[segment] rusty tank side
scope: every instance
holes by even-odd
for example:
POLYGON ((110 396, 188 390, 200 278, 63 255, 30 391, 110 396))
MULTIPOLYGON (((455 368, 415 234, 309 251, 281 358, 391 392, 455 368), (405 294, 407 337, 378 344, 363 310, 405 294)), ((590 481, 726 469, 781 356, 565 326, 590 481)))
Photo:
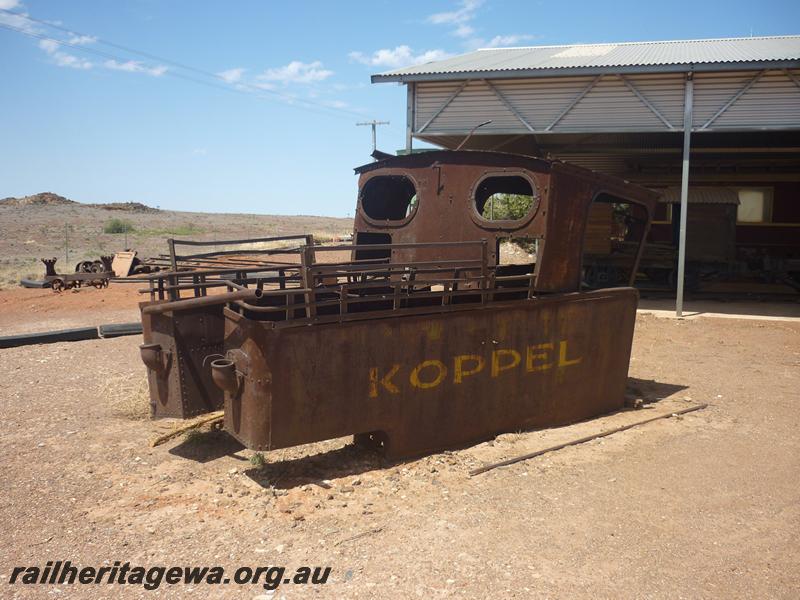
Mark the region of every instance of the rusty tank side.
POLYGON ((225 429, 250 449, 268 450, 356 434, 357 439, 382 449, 389 459, 398 459, 476 442, 503 432, 569 423, 622 408, 637 301, 636 290, 624 288, 522 302, 499 303, 480 310, 326 324, 313 327, 274 328, 226 309, 226 342, 238 379, 225 394, 225 429))
POLYGON ((297 246, 293 264, 245 266, 225 275, 213 270, 159 274, 151 279, 151 302, 142 304, 145 338, 142 355, 148 367, 155 416, 191 416, 224 405, 226 430, 250 448, 267 450, 349 435, 397 459, 476 442, 506 431, 568 423, 622 407, 638 296, 632 286, 656 195, 630 183, 565 164, 516 155, 469 151, 439 152, 392 158, 361 167, 353 246, 297 246), (598 233, 612 232, 618 261, 627 266, 622 287, 589 291, 582 277, 584 245, 598 233), (500 241, 517 238, 536 241, 535 257, 528 263, 506 265, 500 259, 500 241), (496 199, 510 193, 530 198, 527 210, 513 218, 488 218, 496 199), (324 256, 349 251, 349 262, 326 261, 324 256), (217 286, 228 287, 224 295, 207 292, 217 286), (182 289, 195 296, 182 300, 182 289))

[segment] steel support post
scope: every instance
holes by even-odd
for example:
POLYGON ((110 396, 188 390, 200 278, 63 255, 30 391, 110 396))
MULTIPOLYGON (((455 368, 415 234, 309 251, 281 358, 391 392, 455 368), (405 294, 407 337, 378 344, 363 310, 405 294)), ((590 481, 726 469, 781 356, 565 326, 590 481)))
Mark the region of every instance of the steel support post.
POLYGON ((688 73, 686 78, 685 85, 684 118, 683 131, 684 135, 683 146, 683 155, 681 185, 681 204, 679 238, 678 271, 676 302, 676 314, 678 318, 682 317, 683 305, 685 270, 687 217, 688 207, 688 195, 690 160, 690 143, 693 115, 693 83, 692 74, 688 73))
POLYGON ((412 152, 413 140, 413 131, 415 116, 415 84, 411 82, 407 84, 407 103, 406 126, 406 152, 411 155, 412 152))

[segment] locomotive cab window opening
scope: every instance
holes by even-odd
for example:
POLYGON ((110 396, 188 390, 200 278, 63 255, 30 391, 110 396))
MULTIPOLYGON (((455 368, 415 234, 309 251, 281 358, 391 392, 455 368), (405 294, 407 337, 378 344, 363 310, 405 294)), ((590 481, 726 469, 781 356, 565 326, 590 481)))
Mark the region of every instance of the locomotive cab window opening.
POLYGON ((417 208, 418 202, 416 188, 411 179, 403 175, 383 175, 370 178, 363 186, 360 192, 360 201, 362 210, 367 217, 375 221, 403 221, 411 217, 417 208))
POLYGON ((487 221, 501 221, 510 222, 521 221, 533 213, 538 208, 539 200, 539 195, 534 182, 527 177, 515 174, 507 175, 491 175, 484 178, 477 185, 474 196, 475 208, 478 214, 487 221))
POLYGON ((612 287, 622 287, 632 285, 635 275, 634 268, 640 247, 644 240, 648 216, 646 206, 604 193, 595 197, 589 208, 585 230, 582 263, 582 279, 581 288, 586 289, 596 289, 612 287))

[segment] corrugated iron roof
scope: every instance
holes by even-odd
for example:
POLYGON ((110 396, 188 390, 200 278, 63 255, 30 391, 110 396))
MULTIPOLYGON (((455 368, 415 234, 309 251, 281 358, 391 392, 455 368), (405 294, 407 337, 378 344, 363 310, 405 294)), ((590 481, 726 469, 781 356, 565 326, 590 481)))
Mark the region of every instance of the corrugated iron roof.
MULTIPOLYGON (((737 190, 732 188, 716 186, 690 186, 688 190, 688 203, 693 204, 730 204, 739 205, 740 203, 737 190)), ((664 190, 659 202, 670 204, 679 204, 681 200, 681 192, 680 187, 669 187, 664 190)))
POLYGON ((669 41, 637 42, 482 49, 455 57, 373 75, 372 82, 391 81, 414 81, 463 78, 468 77, 525 77, 561 74, 588 74, 593 73, 710 70, 724 66, 738 68, 750 66, 779 66, 783 68, 800 68, 800 35, 786 36, 669 41))

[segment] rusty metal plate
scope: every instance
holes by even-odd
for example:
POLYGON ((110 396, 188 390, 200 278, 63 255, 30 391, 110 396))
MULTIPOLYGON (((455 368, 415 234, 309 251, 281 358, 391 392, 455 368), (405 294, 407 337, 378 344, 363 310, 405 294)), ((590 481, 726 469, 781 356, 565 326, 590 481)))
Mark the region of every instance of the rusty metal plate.
POLYGON ((137 253, 136 251, 120 251, 115 254, 112 263, 112 270, 115 274, 116 277, 124 278, 129 275, 135 258, 137 253))
POLYGON ((267 323, 248 320, 226 308, 226 349, 238 350, 232 356, 242 377, 239 391, 225 396, 225 429, 251 449, 273 449, 355 434, 381 445, 388 458, 399 459, 477 442, 504 432, 569 423, 618 409, 623 405, 638 295, 631 287, 494 305, 478 310, 429 316, 400 317, 313 327, 274 329, 267 323))
MULTIPOLYGON (((221 305, 161 314, 142 314, 144 344, 158 344, 160 355, 155 364, 147 364, 148 382, 151 400, 151 413, 154 418, 171 417, 188 418, 221 409, 223 402, 223 392, 213 384, 209 362, 214 355, 221 356, 223 343, 224 325, 221 305)), ((140 303, 141 309, 154 303, 140 303)))

